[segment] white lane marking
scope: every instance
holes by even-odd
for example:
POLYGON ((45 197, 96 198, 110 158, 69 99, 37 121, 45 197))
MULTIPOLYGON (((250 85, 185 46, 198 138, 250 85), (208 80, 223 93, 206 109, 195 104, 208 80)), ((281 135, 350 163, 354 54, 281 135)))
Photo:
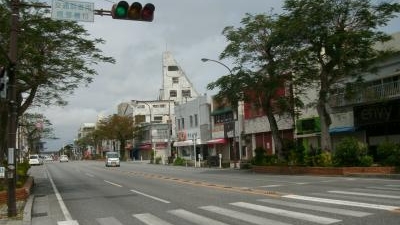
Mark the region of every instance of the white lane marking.
POLYGON ((105 182, 118 187, 123 187, 123 186, 109 181, 105 180, 103 181, 105 182))
POLYGON ((291 202, 287 202, 278 200, 270 199, 259 199, 258 201, 274 204, 278 205, 291 207, 305 209, 323 212, 332 213, 336 214, 341 215, 356 217, 363 217, 368 216, 373 214, 365 212, 351 210, 336 208, 319 206, 317 205, 311 205, 299 203, 291 202))
POLYGON ((256 216, 241 212, 223 208, 215 206, 205 206, 199 208, 210 212, 217 213, 217 214, 233 218, 239 220, 245 221, 246 223, 250 223, 260 225, 289 225, 289 224, 281 222, 274 220, 267 219, 262 217, 256 216))
POLYGON ((134 190, 130 190, 130 191, 141 195, 155 200, 162 202, 167 204, 171 202, 168 201, 154 196, 149 195, 139 191, 134 190))
MULTIPOLYGON (((57 199, 64 216, 65 220, 67 220, 63 222, 71 222, 73 221, 72 217, 65 204, 54 182, 49 172, 46 168, 47 175, 50 181, 53 188, 53 190, 57 199)), ((78 222, 74 221, 75 222, 73 223, 78 225, 78 222)))
POLYGON ((261 187, 268 188, 275 187, 279 187, 284 185, 264 185, 266 186, 259 186, 261 187))
POLYGON ((182 209, 176 209, 178 210, 173 210, 167 211, 170 213, 181 218, 191 222, 192 223, 200 225, 211 225, 209 224, 216 225, 228 225, 228 224, 215 220, 199 215, 198 215, 182 209))
POLYGON ((138 219, 142 222, 149 225, 173 225, 153 215, 148 213, 143 213, 145 214, 137 214, 131 215, 134 217, 138 219))
POLYGON ((105 218, 97 218, 96 220, 99 224, 104 225, 111 225, 109 224, 116 225, 124 225, 118 221, 118 220, 113 217, 107 217, 105 218))
POLYGON ((331 204, 341 205, 352 206, 375 209, 392 211, 397 209, 400 208, 400 207, 384 205, 373 204, 358 202, 339 200, 323 198, 319 198, 306 196, 292 195, 285 195, 281 197, 287 198, 309 201, 326 203, 331 204))
POLYGON ((383 198, 396 199, 400 199, 400 196, 389 195, 379 194, 364 193, 360 192, 356 192, 340 191, 327 191, 330 193, 342 194, 349 195, 363 196, 374 197, 383 198))
POLYGON ((90 177, 94 177, 95 176, 89 173, 86 173, 84 174, 90 177))
POLYGON ((341 220, 334 219, 330 218, 317 216, 309 214, 292 211, 275 208, 259 205, 242 202, 238 202, 229 204, 240 207, 254 210, 272 214, 298 219, 311 222, 322 224, 330 224, 340 222, 341 220))
POLYGON ((57 225, 79 225, 77 221, 71 220, 73 221, 59 221, 58 220, 57 225))

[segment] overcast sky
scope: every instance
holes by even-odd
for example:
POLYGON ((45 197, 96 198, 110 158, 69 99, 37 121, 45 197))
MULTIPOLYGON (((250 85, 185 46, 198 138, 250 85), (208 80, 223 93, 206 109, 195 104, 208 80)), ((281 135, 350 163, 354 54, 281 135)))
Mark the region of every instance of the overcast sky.
MULTIPOLYGON (((154 21, 150 23, 133 21, 115 20, 108 16, 96 16, 93 23, 81 23, 93 37, 105 39, 106 43, 100 47, 105 55, 115 57, 116 64, 102 64, 97 66, 98 75, 88 87, 79 87, 72 96, 67 97, 69 104, 65 107, 44 107, 38 110, 52 122, 58 141, 46 140, 46 151, 58 150, 64 145, 72 143, 77 137, 78 130, 82 123, 94 123, 99 114, 110 115, 117 112, 117 104, 133 99, 146 100, 156 100, 161 87, 162 77, 162 53, 167 50, 171 52, 199 93, 213 94, 206 89, 207 84, 221 76, 227 74, 227 69, 217 63, 209 62, 201 62, 201 58, 217 59, 227 44, 221 31, 227 26, 241 26, 240 22, 246 13, 256 14, 273 12, 277 13, 281 12, 282 0, 151 0, 156 7, 154 21)), ((95 9, 110 10, 114 1, 104 0, 81 0, 87 2, 95 2, 95 9)), ((400 18, 392 21, 390 26, 382 30, 389 33, 400 32, 400 18)), ((230 61, 223 61, 226 65, 231 66, 230 61)), ((140 1, 143 5, 148 2, 140 1)))

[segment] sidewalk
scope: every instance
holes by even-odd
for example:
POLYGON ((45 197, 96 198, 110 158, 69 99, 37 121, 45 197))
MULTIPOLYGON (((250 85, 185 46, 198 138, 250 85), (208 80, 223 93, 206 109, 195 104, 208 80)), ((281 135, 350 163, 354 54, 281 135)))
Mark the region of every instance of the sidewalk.
MULTIPOLYGON (((55 225, 58 221, 62 221, 65 219, 53 190, 49 179, 48 178, 45 166, 36 166, 31 168, 29 172, 30 176, 34 177, 34 186, 30 196, 26 201, 20 201, 17 203, 18 215, 16 218, 10 219, 5 218, 0 220, 0 225, 55 225)), ((4 211, 2 215, 7 215, 7 205, 3 205, 5 206, 0 207, 0 211, 4 211)))

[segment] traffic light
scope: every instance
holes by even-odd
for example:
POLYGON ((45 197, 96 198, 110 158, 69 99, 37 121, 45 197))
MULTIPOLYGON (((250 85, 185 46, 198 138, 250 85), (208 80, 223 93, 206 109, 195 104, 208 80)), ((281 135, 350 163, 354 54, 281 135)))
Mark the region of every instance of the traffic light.
POLYGON ((117 19, 132 20, 141 21, 152 22, 154 17, 155 6, 153 4, 149 3, 145 4, 142 8, 142 4, 138 2, 134 2, 129 7, 129 3, 125 1, 120 1, 112 6, 111 13, 113 19, 117 19))
POLYGON ((8 79, 6 71, 6 68, 4 67, 0 67, 0 98, 5 99, 7 95, 7 85, 8 79))

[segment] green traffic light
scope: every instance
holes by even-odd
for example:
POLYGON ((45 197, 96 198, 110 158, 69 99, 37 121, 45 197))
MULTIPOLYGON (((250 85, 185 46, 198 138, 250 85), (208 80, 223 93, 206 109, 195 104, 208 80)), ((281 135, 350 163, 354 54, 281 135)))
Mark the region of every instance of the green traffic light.
POLYGON ((117 6, 115 10, 115 13, 117 17, 126 17, 127 13, 127 9, 125 7, 121 6, 117 6))

